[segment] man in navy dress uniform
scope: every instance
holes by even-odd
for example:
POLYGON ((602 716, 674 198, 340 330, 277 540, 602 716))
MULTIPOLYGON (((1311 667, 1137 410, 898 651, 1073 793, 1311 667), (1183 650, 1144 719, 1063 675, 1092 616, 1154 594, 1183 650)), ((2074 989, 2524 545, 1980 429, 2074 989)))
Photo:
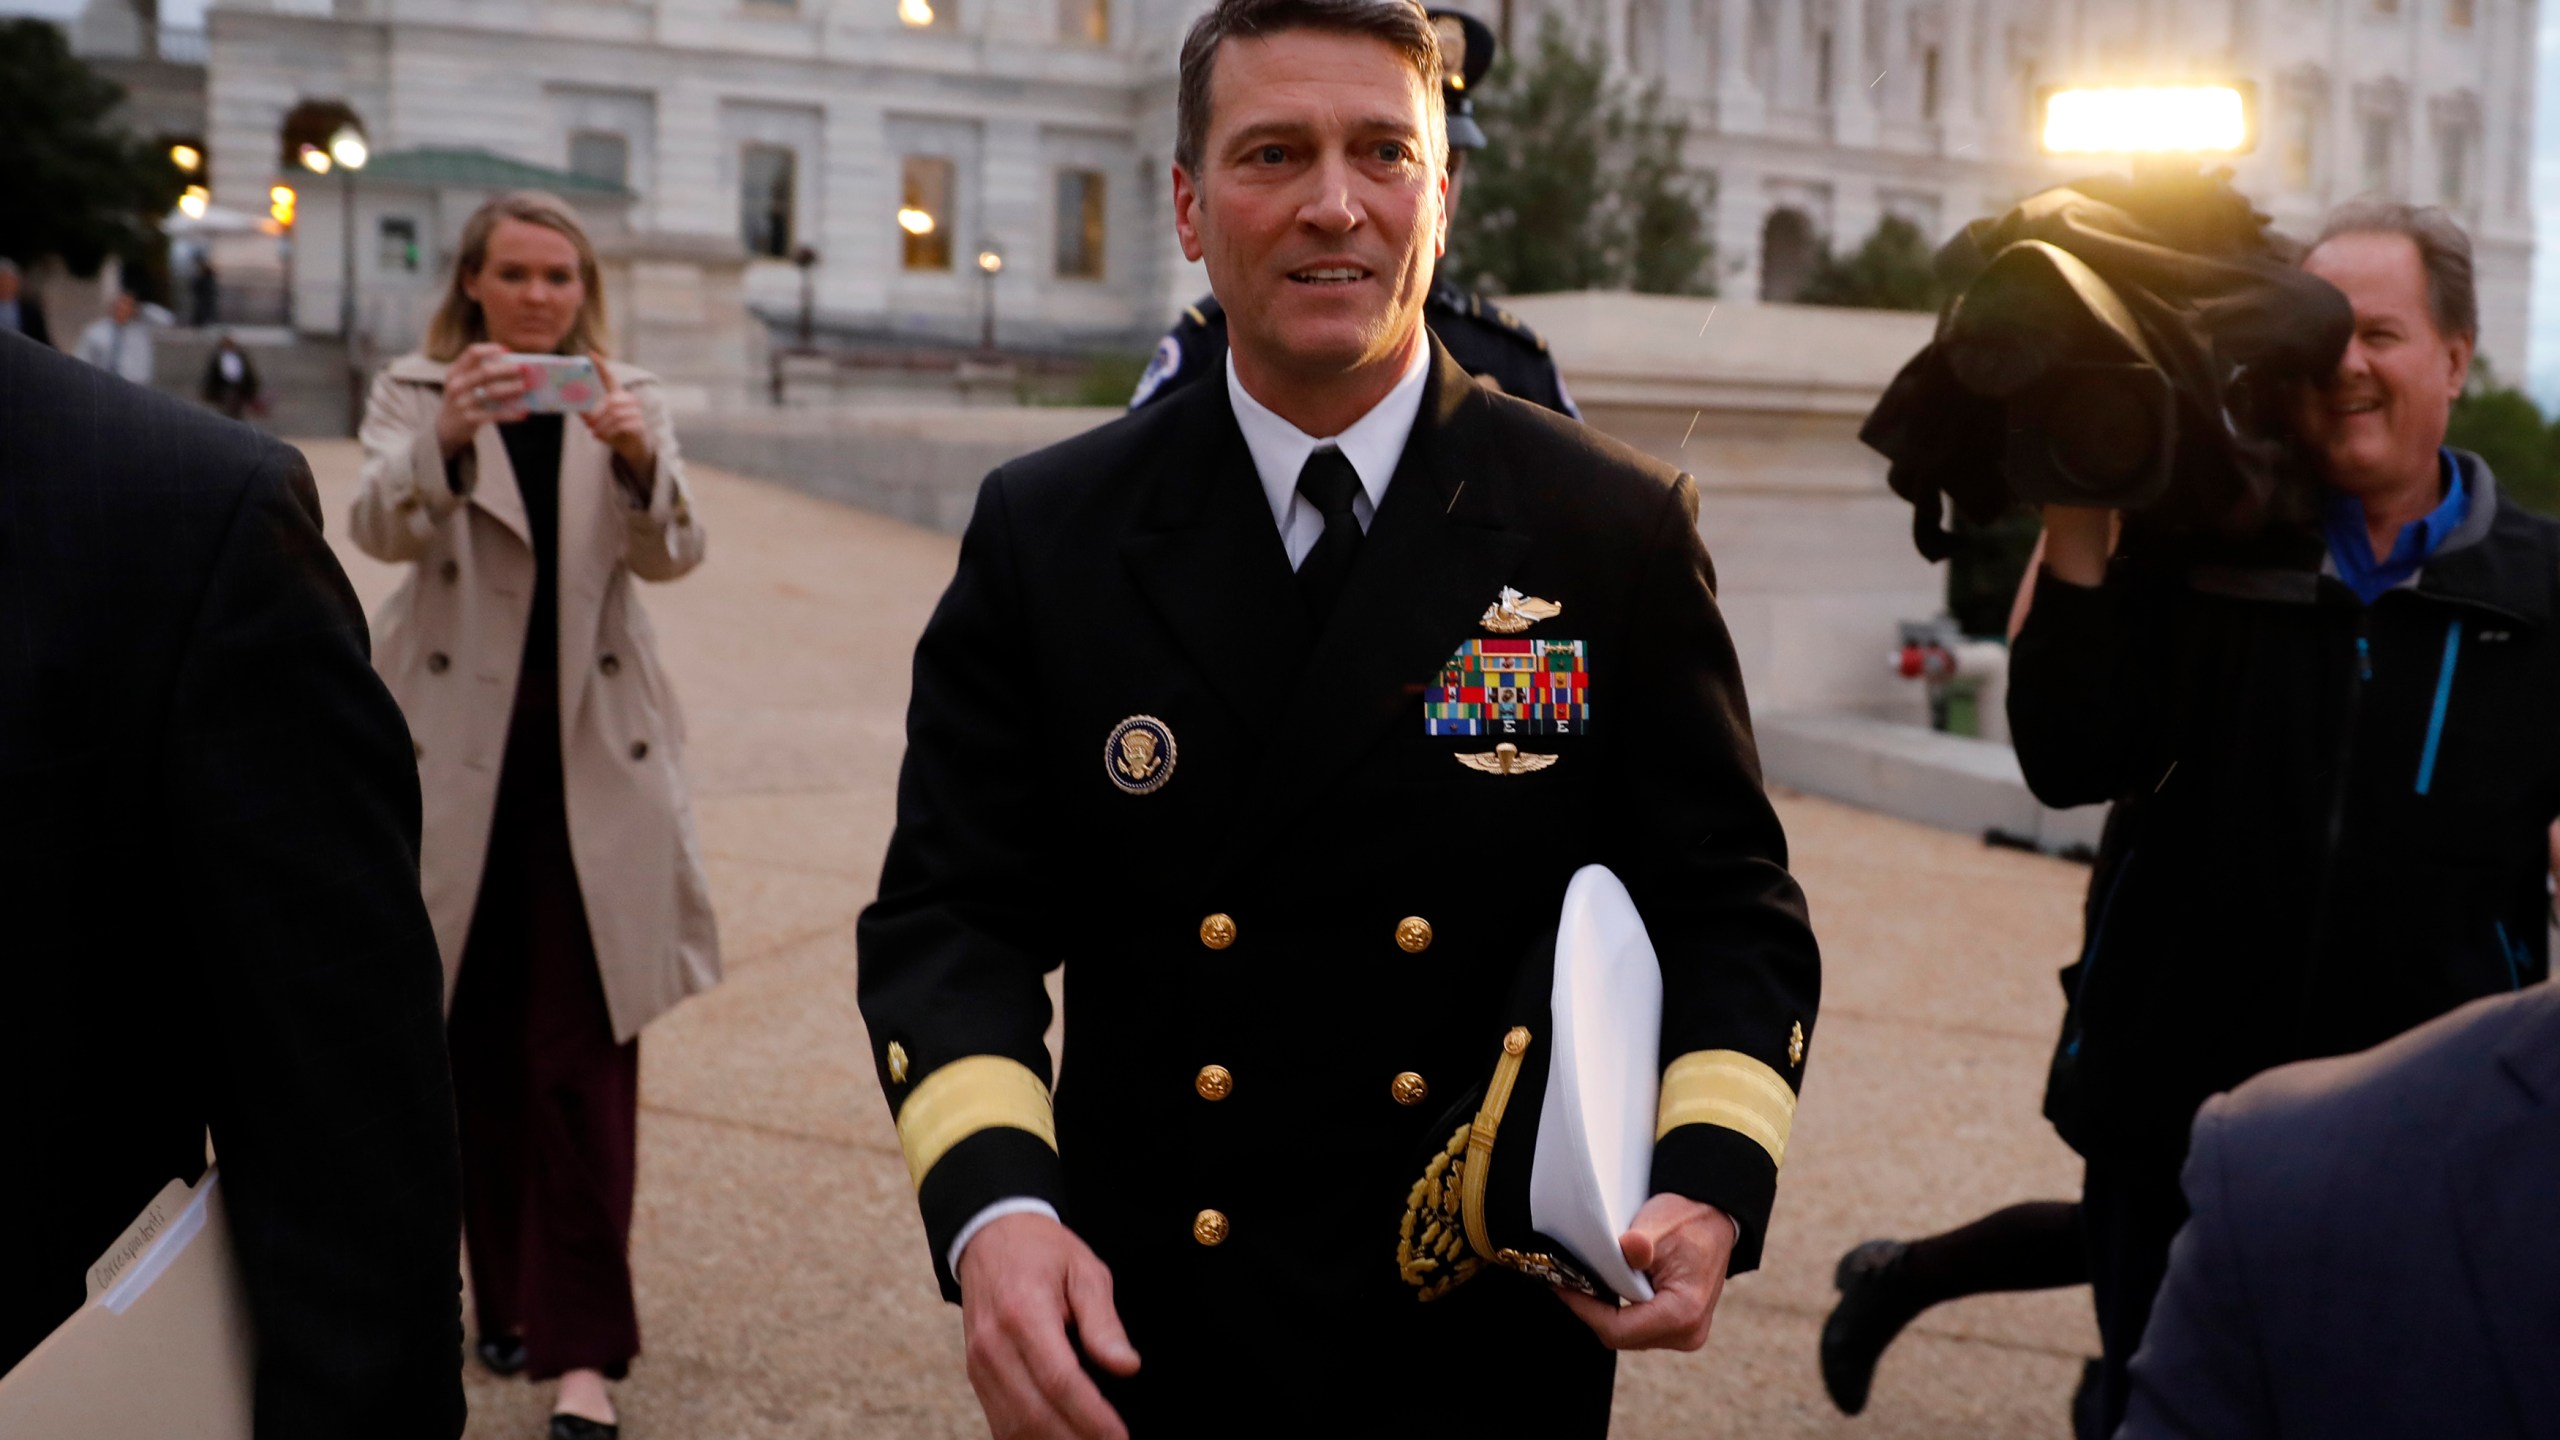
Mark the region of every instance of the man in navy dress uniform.
POLYGON ((983 486, 952 583, 918 646, 896 834, 860 936, 860 998, 945 1295, 963 1305, 970 1376, 997 1436, 1466 1432, 1596 1436, 1607 1429, 1616 1348, 1702 1346, 1726 1276, 1758 1263, 1818 1002, 1818 955, 1759 772, 1734 652, 1717 610, 1692 479, 1547 410, 1474 383, 1423 326, 1423 303, 1445 236, 1438 40, 1411 0, 1220 0, 1184 44, 1175 186, 1178 237, 1224 298, 1233 343, 1220 376, 994 473, 983 486), (1449 1107, 1500 1070, 1517 982, 1551 957, 1567 880, 1594 862, 1622 879, 1659 957, 1662 993, 1660 1090, 1646 1198, 1620 1243, 1656 1297, 1623 1307, 1551 1289, 1533 1254, 1495 1255, 1454 1288, 1399 1258, 1400 1226, 1449 1107), (1067 966, 1070 1070, 1052 1098, 1045 971, 1067 966))

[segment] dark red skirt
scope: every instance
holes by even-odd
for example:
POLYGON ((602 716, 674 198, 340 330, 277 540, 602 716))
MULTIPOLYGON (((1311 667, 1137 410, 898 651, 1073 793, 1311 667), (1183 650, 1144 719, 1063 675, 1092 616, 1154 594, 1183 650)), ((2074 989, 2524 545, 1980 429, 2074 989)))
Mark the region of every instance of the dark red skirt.
POLYGON ((448 1025, 463 1159, 465 1237, 480 1335, 521 1335, 535 1380, 587 1368, 621 1379, 640 1346, 628 1255, 635 1180, 638 1045, 615 1042, 568 837, 555 711, 528 705, 516 716, 496 807, 487 863, 448 1025))

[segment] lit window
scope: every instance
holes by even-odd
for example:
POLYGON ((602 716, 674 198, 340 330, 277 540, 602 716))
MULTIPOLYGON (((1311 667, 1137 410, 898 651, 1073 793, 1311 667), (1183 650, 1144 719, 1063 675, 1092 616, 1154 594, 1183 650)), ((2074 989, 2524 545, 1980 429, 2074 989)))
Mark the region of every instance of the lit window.
POLYGON ((2283 184, 2287 190, 2299 192, 2312 190, 2315 170, 2317 111, 2313 99, 2305 97, 2290 99, 2283 108, 2278 149, 2283 184))
POLYGON ((1060 0, 1060 30, 1063 38, 1098 45, 1107 44, 1110 39, 1110 0, 1060 0))
POLYGON ((751 258, 789 258, 795 238, 796 154, 788 147, 750 143, 742 148, 740 167, 740 215, 742 240, 751 258))
POLYGON ((2363 117, 2360 186, 2365 193, 2379 195, 2391 193, 2393 187, 2394 155, 2394 127, 2392 117, 2381 113, 2370 113, 2363 117))
POLYGON ((2439 157, 2438 193, 2439 203, 2449 209, 2461 210, 2470 204, 2469 172, 2471 168, 2473 148, 2473 128, 2467 119, 2445 123, 2439 130, 2439 157))
POLYGON ((1101 280, 1104 275, 1105 206, 1105 177, 1099 172, 1069 170, 1057 174, 1055 226, 1055 273, 1062 278, 1101 280))
POLYGON ((2448 0, 2447 16, 2448 26, 2457 29, 2471 29, 2474 21, 2474 0, 2448 0))
POLYGON ((901 202, 897 217, 903 243, 903 267, 908 270, 947 271, 952 268, 951 201, 953 190, 953 163, 947 158, 931 156, 907 156, 902 163, 901 202))
POLYGON ((416 273, 420 268, 417 221, 408 217, 384 217, 379 221, 378 238, 378 268, 385 272, 416 273))
POLYGON ((569 137, 568 168, 572 174, 620 186, 627 185, 629 176, 629 147, 627 139, 618 133, 603 131, 576 131, 569 137))

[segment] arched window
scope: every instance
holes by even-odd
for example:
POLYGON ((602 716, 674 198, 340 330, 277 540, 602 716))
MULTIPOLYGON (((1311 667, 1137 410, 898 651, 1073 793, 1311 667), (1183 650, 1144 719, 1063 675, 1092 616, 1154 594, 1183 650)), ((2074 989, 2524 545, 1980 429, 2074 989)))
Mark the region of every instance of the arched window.
POLYGON ((1821 262, 1822 242, 1812 219, 1801 210, 1783 206, 1770 213, 1763 225, 1761 249, 1760 299, 1783 304, 1796 300, 1808 285, 1821 262))

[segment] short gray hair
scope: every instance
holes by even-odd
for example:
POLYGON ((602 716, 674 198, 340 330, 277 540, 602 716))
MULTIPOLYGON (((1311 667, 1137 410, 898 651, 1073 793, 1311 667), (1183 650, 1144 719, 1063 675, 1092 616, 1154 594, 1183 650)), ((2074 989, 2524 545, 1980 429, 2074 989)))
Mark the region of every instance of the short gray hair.
POLYGON ((2366 233, 2403 235, 2416 246, 2426 280, 2431 317, 2441 333, 2477 340, 2479 326, 2472 239, 2445 209, 2377 198, 2348 201, 2328 214, 2313 248, 2340 235, 2366 233))

